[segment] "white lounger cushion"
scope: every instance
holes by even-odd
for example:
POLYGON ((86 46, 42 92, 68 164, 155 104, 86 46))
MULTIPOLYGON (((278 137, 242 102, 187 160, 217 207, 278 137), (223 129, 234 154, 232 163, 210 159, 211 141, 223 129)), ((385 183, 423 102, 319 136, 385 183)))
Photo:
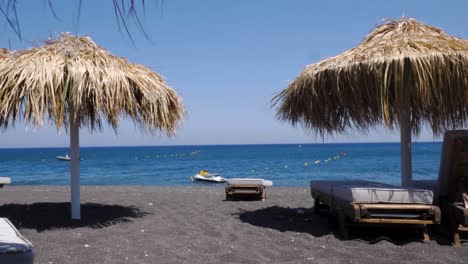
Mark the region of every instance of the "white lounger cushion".
POLYGON ((0 177, 0 184, 9 184, 11 183, 11 179, 8 177, 0 177))
POLYGON ((20 264, 33 263, 34 255, 32 249, 32 244, 28 240, 23 237, 8 219, 4 218, 0 218, 0 263, 5 264, 16 263, 20 264))
POLYGON ((271 186, 273 185, 272 181, 262 179, 252 178, 230 178, 232 179, 227 179, 227 184, 230 185, 261 185, 267 187, 271 186))
POLYGON ((381 183, 366 181, 311 181, 310 184, 311 191, 321 192, 348 202, 357 203, 385 203, 418 204, 433 204, 433 192, 429 190, 413 188, 403 188, 381 183))

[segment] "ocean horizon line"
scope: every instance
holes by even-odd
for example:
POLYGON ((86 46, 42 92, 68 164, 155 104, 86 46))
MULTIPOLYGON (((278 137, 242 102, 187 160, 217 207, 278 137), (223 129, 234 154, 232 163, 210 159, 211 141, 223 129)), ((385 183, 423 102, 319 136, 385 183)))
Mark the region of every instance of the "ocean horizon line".
MULTIPOLYGON (((400 141, 388 141, 384 142, 339 142, 317 143, 265 143, 225 144, 201 144, 161 145, 127 145, 105 146, 80 146, 80 148, 139 148, 170 147, 208 147, 231 146, 278 146, 285 145, 283 146, 300 145, 339 145, 360 145, 391 144, 400 144, 400 141)), ((0 147, 0 150, 19 149, 60 149, 69 148, 69 146, 52 146, 48 147, 40 146, 38 147, 8 147, 4 148, 0 147)), ((413 144, 442 143, 442 141, 416 141, 411 143, 413 144)))

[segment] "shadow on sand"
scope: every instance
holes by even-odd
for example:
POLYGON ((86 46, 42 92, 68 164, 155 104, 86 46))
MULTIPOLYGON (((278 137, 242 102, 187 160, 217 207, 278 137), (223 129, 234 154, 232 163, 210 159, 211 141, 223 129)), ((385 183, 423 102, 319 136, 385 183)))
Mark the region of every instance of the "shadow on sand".
POLYGON ((32 204, 6 204, 0 206, 0 217, 8 218, 17 228, 28 228, 35 229, 40 232, 55 229, 68 229, 82 227, 88 227, 96 229, 105 227, 124 222, 130 222, 132 218, 140 218, 148 214, 135 207, 128 206, 87 203, 81 205, 81 220, 71 220, 70 215, 71 214, 70 203, 34 203, 32 204))
MULTIPOLYGON (((242 222, 248 223, 256 226, 273 229, 283 232, 288 231, 303 233, 307 233, 315 237, 320 237, 328 235, 333 235, 339 239, 338 230, 335 219, 326 213, 315 214, 313 208, 308 209, 304 208, 291 208, 274 206, 252 211, 246 211, 236 214, 242 222)), ((397 245, 403 245, 412 242, 419 242, 423 243, 421 229, 402 226, 364 226, 354 225, 349 229, 350 235, 350 240, 359 241, 370 244, 375 244, 381 241, 387 241, 397 245)), ((430 232, 431 239, 441 245, 451 245, 451 242, 447 239, 446 230, 440 228, 435 232, 430 232)))

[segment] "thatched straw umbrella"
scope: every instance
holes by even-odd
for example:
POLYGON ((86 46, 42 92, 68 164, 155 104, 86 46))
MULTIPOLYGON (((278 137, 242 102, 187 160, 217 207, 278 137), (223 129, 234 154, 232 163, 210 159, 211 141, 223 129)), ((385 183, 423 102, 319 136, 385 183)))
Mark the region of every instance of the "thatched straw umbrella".
POLYGON ((115 56, 96 44, 88 37, 78 37, 63 33, 60 38, 45 41, 44 45, 26 50, 13 52, 6 58, 0 67, 0 125, 5 127, 21 118, 37 126, 41 126, 45 116, 56 125, 58 130, 64 127, 70 134, 71 180, 72 219, 80 219, 79 158, 79 127, 87 126, 91 131, 100 130, 104 121, 117 130, 120 114, 128 116, 137 124, 151 133, 162 132, 172 135, 184 114, 182 101, 172 89, 166 85, 161 76, 142 65, 132 64, 122 58, 115 56))
POLYGON ((278 108, 277 117, 281 120, 289 120, 293 125, 302 124, 306 129, 322 136, 327 133, 340 133, 348 129, 365 130, 378 123, 382 123, 391 128, 400 126, 401 142, 402 186, 411 184, 411 132, 417 135, 424 124, 428 124, 435 135, 440 135, 444 130, 464 126, 466 122, 468 106, 468 41, 460 38, 449 36, 440 29, 426 25, 413 19, 403 19, 399 21, 390 20, 374 29, 358 46, 339 55, 307 66, 293 82, 273 99, 274 103, 278 108))
POLYGON ((9 52, 8 50, 4 48, 0 48, 0 59, 2 59, 6 57, 9 52))
MULTIPOLYGON (((4 48, 0 48, 0 66, 2 62, 3 64, 3 59, 7 58, 9 53, 11 52, 9 50, 4 48)), ((3 116, 0 115, 0 123, 3 123, 3 116)))

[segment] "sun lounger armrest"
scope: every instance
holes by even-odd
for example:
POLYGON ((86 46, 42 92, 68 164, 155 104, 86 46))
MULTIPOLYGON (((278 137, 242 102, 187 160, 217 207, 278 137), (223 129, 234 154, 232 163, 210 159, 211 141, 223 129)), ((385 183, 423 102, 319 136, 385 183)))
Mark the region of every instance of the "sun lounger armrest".
POLYGON ((463 205, 461 204, 452 204, 452 208, 454 213, 454 216, 457 222, 458 223, 463 225, 464 226, 468 226, 468 208, 463 207, 463 205))

